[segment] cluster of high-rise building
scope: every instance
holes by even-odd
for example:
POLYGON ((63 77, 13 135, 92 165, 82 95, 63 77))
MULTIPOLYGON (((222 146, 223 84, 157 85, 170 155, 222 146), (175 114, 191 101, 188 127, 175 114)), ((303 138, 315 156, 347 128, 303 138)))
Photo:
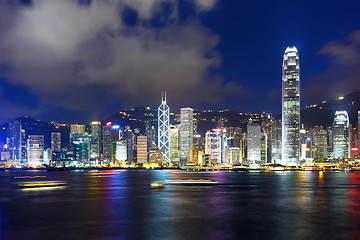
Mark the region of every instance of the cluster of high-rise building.
POLYGON ((338 109, 335 114, 332 127, 315 126, 309 129, 301 128, 300 115, 300 73, 299 56, 296 47, 288 47, 284 54, 282 70, 282 119, 277 119, 269 114, 263 113, 260 118, 249 117, 246 127, 232 126, 224 126, 227 120, 222 118, 217 119, 217 126, 199 135, 197 128, 198 119, 192 108, 181 108, 179 114, 171 113, 166 98, 166 92, 161 95, 161 103, 157 110, 157 118, 150 114, 154 121, 148 121, 145 131, 128 125, 124 126, 115 123, 95 121, 87 125, 77 124, 69 124, 69 142, 63 143, 61 132, 51 132, 51 147, 45 150, 44 135, 27 135, 19 121, 10 122, 7 131, 7 139, 1 150, 1 162, 5 165, 20 167, 27 166, 72 166, 76 167, 137 165, 152 166, 158 165, 179 166, 186 164, 191 164, 207 166, 216 165, 234 165, 257 166, 269 164, 279 164, 289 166, 296 166, 303 163, 333 159, 337 160, 350 158, 358 156, 358 147, 360 136, 360 110, 358 114, 358 127, 350 126, 348 112, 338 109), (171 121, 170 115, 176 115, 177 119, 171 121))

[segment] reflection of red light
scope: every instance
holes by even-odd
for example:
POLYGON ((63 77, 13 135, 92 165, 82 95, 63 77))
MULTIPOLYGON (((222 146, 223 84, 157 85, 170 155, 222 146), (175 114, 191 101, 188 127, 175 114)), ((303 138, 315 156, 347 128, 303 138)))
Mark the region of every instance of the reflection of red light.
POLYGON ((353 151, 358 151, 358 148, 356 147, 350 149, 353 151))
POLYGON ((112 123, 111 122, 107 122, 106 125, 107 126, 111 126, 112 123))

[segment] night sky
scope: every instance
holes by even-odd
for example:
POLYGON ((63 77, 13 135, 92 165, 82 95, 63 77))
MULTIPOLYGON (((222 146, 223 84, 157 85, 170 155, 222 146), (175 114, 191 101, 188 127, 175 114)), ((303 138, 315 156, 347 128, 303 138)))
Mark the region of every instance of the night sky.
POLYGON ((281 75, 282 57, 287 46, 296 46, 300 53, 301 107, 360 90, 360 1, 356 0, 153 0, 120 0, 116 1, 94 0, 28 0, 24 1, 6 0, 0 2, 0 123, 4 123, 17 117, 25 115, 49 121, 85 123, 94 120, 99 120, 123 109, 142 106, 158 107, 162 89, 168 92, 168 104, 172 110, 188 106, 200 109, 228 109, 240 112, 270 112, 276 115, 281 112, 281 75))

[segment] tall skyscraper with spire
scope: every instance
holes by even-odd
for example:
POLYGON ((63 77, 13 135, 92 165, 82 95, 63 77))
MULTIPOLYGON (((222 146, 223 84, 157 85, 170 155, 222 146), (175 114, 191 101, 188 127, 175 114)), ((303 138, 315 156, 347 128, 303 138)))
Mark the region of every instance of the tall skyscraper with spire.
POLYGON ((166 92, 163 92, 162 95, 161 100, 161 104, 158 108, 158 147, 161 148, 162 158, 164 162, 169 163, 170 161, 170 111, 168 106, 166 102, 166 92))
POLYGON ((282 74, 282 159, 281 161, 283 165, 289 165, 293 166, 297 164, 299 160, 300 142, 299 136, 300 124, 300 74, 299 57, 298 52, 296 47, 292 46, 286 48, 283 61, 282 74))

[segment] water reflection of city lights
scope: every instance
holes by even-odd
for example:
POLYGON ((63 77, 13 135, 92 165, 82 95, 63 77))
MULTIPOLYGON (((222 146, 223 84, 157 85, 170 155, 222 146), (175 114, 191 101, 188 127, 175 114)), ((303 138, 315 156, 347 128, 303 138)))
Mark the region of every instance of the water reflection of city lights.
POLYGON ((34 188, 51 187, 58 187, 67 185, 67 182, 63 181, 38 181, 34 182, 34 181, 32 182, 22 182, 17 184, 18 187, 23 188, 34 188))
POLYGON ((117 172, 113 171, 107 172, 100 171, 98 172, 91 172, 85 173, 83 174, 89 177, 106 177, 116 175, 120 175, 121 173, 122 172, 117 172))
POLYGON ((57 190, 66 188, 68 186, 56 186, 52 187, 39 187, 27 188, 23 188, 19 190, 23 191, 42 191, 57 190))
POLYGON ((61 189, 67 187, 67 182, 63 181, 33 181, 31 182, 22 182, 17 184, 18 187, 23 191, 39 191, 50 190, 61 189))
POLYGON ((13 177, 16 178, 44 178, 47 176, 20 176, 18 177, 13 177))

